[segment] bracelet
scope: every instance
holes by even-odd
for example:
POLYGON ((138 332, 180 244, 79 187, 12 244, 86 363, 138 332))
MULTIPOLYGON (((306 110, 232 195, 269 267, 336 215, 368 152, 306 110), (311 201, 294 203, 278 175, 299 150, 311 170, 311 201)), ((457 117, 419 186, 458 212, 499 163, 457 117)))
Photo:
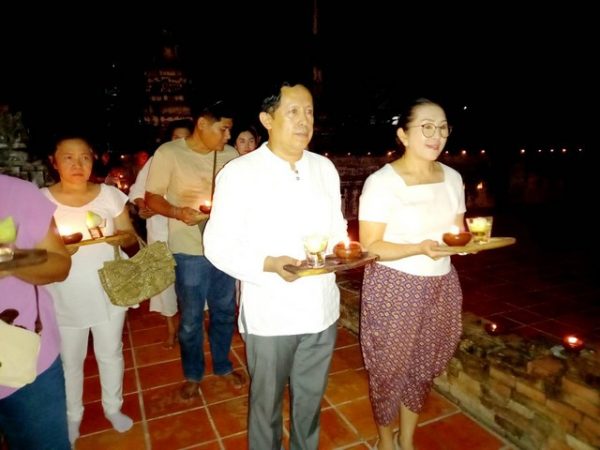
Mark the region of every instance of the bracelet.
POLYGON ((177 212, 181 209, 173 205, 171 208, 172 208, 172 217, 177 220, 179 220, 177 216, 177 212))

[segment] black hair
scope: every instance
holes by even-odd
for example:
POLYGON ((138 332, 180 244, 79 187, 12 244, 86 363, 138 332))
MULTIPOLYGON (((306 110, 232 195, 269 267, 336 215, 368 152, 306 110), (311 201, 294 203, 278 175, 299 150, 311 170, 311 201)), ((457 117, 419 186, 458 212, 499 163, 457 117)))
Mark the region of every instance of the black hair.
POLYGON ((64 132, 55 133, 52 140, 53 144, 50 150, 49 154, 54 155, 59 146, 65 141, 70 140, 82 140, 94 153, 94 146, 91 140, 88 136, 83 133, 75 131, 62 131, 64 132))
POLYGON ((233 119, 235 116, 233 107, 229 101, 223 100, 218 100, 206 106, 199 110, 196 110, 193 114, 195 124, 199 118, 204 117, 212 120, 216 122, 220 121, 224 118, 233 119))
POLYGON ((282 92, 283 87, 292 87, 298 85, 304 86, 308 90, 310 91, 306 84, 300 81, 292 81, 286 80, 272 86, 266 93, 261 105, 261 112, 265 112, 271 114, 276 111, 279 106, 281 102, 282 92))
POLYGON ((192 134, 194 126, 192 121, 188 119, 181 119, 170 122, 167 128, 166 133, 166 140, 170 140, 173 133, 176 129, 180 128, 184 128, 188 129, 192 134))
POLYGON ((255 126, 247 123, 242 123, 234 126, 231 135, 233 144, 234 143, 235 145, 235 141, 242 132, 247 131, 251 133, 255 139, 258 145, 259 138, 259 134, 255 126))
POLYGON ((398 116, 397 122, 395 126, 395 129, 401 128, 406 129, 409 123, 413 120, 414 116, 415 109, 420 106, 425 105, 436 105, 443 109, 443 107, 437 102, 424 97, 420 97, 408 103, 403 109, 398 116))
MULTIPOLYGON (((438 106, 443 109, 443 107, 437 102, 428 98, 423 97, 419 97, 407 103, 398 115, 394 122, 394 134, 400 128, 406 130, 410 122, 414 119, 415 109, 423 105, 434 105, 438 106)), ((405 150, 404 144, 400 140, 396 135, 396 143, 400 146, 401 150, 405 150)))

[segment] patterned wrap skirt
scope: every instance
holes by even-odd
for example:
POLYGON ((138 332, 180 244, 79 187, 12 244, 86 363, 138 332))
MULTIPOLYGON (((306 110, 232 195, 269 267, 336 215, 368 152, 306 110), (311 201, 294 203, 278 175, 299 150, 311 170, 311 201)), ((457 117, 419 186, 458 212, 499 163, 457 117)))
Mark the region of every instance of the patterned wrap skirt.
POLYGON ((389 425, 396 419, 401 405, 416 413, 421 411, 436 376, 442 373, 454 353, 462 331, 462 293, 456 271, 453 266, 448 274, 440 276, 413 276, 376 263, 366 266, 362 291, 360 329, 360 339, 365 366, 369 374, 370 396, 376 423, 381 426, 389 425))

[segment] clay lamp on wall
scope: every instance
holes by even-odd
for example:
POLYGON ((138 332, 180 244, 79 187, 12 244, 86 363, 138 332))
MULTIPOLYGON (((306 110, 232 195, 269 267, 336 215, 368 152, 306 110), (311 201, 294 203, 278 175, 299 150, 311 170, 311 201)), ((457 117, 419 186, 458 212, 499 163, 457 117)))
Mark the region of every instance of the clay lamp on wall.
POLYGON ((563 337, 563 346, 566 351, 573 353, 578 353, 584 348, 585 344, 584 340, 575 335, 570 334, 563 337))

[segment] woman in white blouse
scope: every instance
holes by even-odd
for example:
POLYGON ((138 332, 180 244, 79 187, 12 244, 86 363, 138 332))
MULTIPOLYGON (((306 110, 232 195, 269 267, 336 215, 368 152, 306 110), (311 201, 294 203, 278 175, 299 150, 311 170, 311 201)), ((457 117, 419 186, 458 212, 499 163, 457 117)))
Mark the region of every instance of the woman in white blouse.
MULTIPOLYGON (((127 308, 112 305, 101 285, 97 271, 105 261, 114 259, 114 248, 105 242, 81 247, 72 257, 72 267, 68 277, 65 281, 52 285, 59 328, 61 336, 61 354, 65 376, 69 438, 72 444, 77 438, 84 410, 82 399, 84 374, 83 369, 88 346, 88 338, 91 330, 102 391, 102 403, 105 416, 117 431, 123 432, 132 427, 132 419, 121 413, 124 366, 122 348, 122 331, 127 308)), ((114 187, 88 181, 92 172, 93 154, 89 143, 78 136, 58 139, 51 161, 60 176, 60 181, 43 192, 57 207, 54 217, 61 234, 81 232, 86 240, 92 238, 85 222, 91 216, 102 221, 104 236, 119 234, 123 237, 112 245, 131 246, 136 240, 126 206, 127 197, 114 187)))
POLYGON ((461 315, 462 293, 456 272, 450 261, 449 253, 439 250, 442 235, 455 225, 464 230, 463 218, 465 210, 464 191, 461 177, 455 170, 436 161, 443 150, 451 130, 444 111, 438 104, 426 99, 419 99, 409 106, 400 116, 396 135, 406 151, 400 158, 378 170, 367 179, 360 200, 359 218, 361 244, 369 251, 380 255, 379 261, 365 268, 361 306, 361 344, 370 384, 370 397, 379 434, 378 450, 414 450, 413 437, 418 417, 431 388, 433 378, 442 372, 453 354, 461 332, 461 315), (393 438, 392 430, 400 411, 400 435, 393 438))

